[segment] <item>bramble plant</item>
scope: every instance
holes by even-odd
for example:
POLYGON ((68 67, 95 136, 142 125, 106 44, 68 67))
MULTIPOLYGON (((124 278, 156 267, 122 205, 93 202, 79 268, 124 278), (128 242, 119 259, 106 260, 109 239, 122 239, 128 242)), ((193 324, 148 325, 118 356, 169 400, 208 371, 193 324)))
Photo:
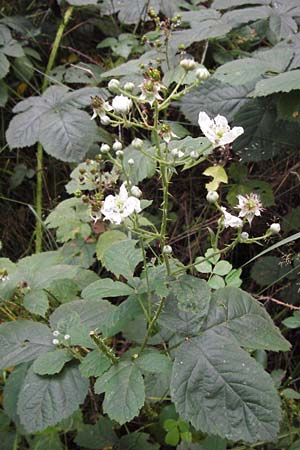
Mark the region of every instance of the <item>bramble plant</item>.
MULTIPOLYGON (((38 127, 25 145, 31 145, 38 141, 45 151, 66 161, 79 163, 72 171, 66 190, 72 197, 61 201, 45 220, 46 233, 54 229, 60 248, 20 259, 17 263, 1 258, 1 311, 8 321, 0 325, 0 367, 7 378, 4 388, 4 411, 17 427, 17 436, 25 436, 29 445, 36 445, 31 433, 41 433, 38 445, 47 445, 47 439, 53 439, 53 448, 62 449, 58 433, 76 432, 75 443, 86 448, 157 450, 160 446, 154 443, 151 426, 144 426, 141 418, 146 415, 160 424, 166 445, 185 450, 208 440, 212 448, 226 448, 225 440, 250 444, 274 442, 277 438, 281 419, 281 401, 273 380, 257 357, 262 351, 285 352, 291 347, 259 301, 242 289, 242 268, 236 269, 229 261, 231 253, 239 244, 248 245, 264 243, 280 233, 280 223, 274 222, 259 235, 251 235, 252 223, 259 221, 267 208, 257 190, 234 193, 235 205, 225 200, 221 186, 229 180, 226 168, 214 159, 215 152, 226 154, 233 143, 243 138, 244 128, 238 123, 231 127, 226 116, 199 109, 193 122, 198 122, 197 137, 181 134, 172 118, 172 107, 178 103, 182 105, 193 90, 209 80, 211 73, 183 50, 177 56, 177 67, 170 73, 169 50, 180 23, 180 16, 163 21, 151 8, 148 15, 155 23, 157 36, 146 35, 143 39, 152 45, 159 34, 160 41, 151 63, 139 64, 139 82, 121 76, 111 77, 104 87, 84 87, 73 92, 61 85, 44 86, 42 95, 23 100, 14 107, 17 116, 13 118, 7 132, 7 138, 12 147, 20 145, 25 120, 39 120, 38 127), (203 254, 198 254, 185 264, 176 255, 169 238, 171 186, 190 169, 205 162, 207 183, 200 186, 208 208, 218 218, 208 230, 209 243, 203 254), (153 199, 143 192, 143 181, 147 178, 156 178, 160 207, 153 215, 153 199), (79 408, 85 403, 92 404, 97 421, 92 425, 83 423, 79 408), (82 162, 87 150, 93 146, 99 129, 103 138, 96 152, 82 162), (68 142, 66 129, 82 137, 68 142), (80 110, 90 103, 92 114, 80 110), (98 273, 90 268, 97 263, 100 269, 98 273), (52 140, 53 130, 57 125, 57 136, 52 140), (123 425, 128 434, 118 433, 123 425)), ((133 33, 125 50, 121 44, 124 36, 104 43, 101 49, 113 42, 113 53, 126 58, 139 44, 133 33)), ((193 226, 202 231, 203 220, 187 226, 187 231, 193 226)))

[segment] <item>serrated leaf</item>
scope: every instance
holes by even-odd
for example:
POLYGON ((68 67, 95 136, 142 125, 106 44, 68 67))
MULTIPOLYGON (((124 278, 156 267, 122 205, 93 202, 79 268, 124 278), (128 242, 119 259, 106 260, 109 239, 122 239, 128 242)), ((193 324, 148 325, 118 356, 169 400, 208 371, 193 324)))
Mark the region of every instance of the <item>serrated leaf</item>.
POLYGON ((134 294, 135 290, 128 285, 124 283, 117 281, 113 281, 112 279, 106 278, 107 279, 102 279, 95 282, 90 285, 82 291, 82 297, 88 300, 98 298, 108 298, 113 297, 126 296, 134 294))
POLYGON ((31 445, 31 450, 43 450, 47 447, 47 450, 64 450, 64 447, 60 438, 59 434, 55 431, 42 435, 38 435, 34 437, 32 442, 31 445))
POLYGON ((117 0, 105 0, 102 4, 102 14, 109 15, 115 14, 117 11, 118 15, 118 18, 121 23, 131 24, 135 24, 141 20, 146 20, 150 18, 147 13, 147 9, 151 7, 158 13, 160 8, 160 0, 121 0, 115 1, 117 0))
POLYGON ((122 361, 113 366, 96 381, 95 386, 95 392, 99 394, 101 393, 105 393, 105 398, 103 404, 103 411, 108 414, 111 419, 116 421, 120 424, 123 424, 131 420, 138 415, 139 411, 144 404, 145 398, 145 391, 143 378, 141 373, 137 366, 130 361, 122 361))
POLYGON ((130 171, 130 178, 133 184, 137 184, 146 178, 151 178, 155 174, 156 166, 156 161, 151 158, 151 155, 153 158, 153 149, 148 147, 142 148, 143 153, 130 146, 124 149, 124 164, 127 172, 130 171), (128 164, 128 159, 133 159, 135 163, 133 167, 128 164), (149 154, 149 157, 146 155, 149 154))
POLYGON ((280 411, 280 400, 270 377, 254 359, 250 357, 248 353, 242 350, 235 341, 224 336, 219 336, 210 330, 201 336, 193 338, 183 344, 177 352, 173 370, 171 385, 171 395, 178 412, 183 419, 191 422, 194 427, 203 432, 216 435, 235 441, 242 440, 251 443, 262 441, 275 441, 281 416, 280 411))
POLYGON ((113 422, 107 418, 102 417, 93 425, 84 424, 79 431, 75 439, 76 444, 85 448, 99 450, 99 448, 113 447, 118 441, 118 438, 116 434, 113 429, 113 422))
POLYGON ((57 349, 50 352, 44 353, 37 358, 34 362, 32 367, 35 374, 42 375, 53 375, 59 373, 63 368, 66 362, 72 360, 72 356, 64 349, 57 349))
POLYGON ((88 391, 88 380, 82 378, 77 366, 65 368, 59 375, 49 377, 47 376, 42 377, 34 373, 32 368, 28 371, 18 399, 18 413, 21 423, 25 428, 27 432, 32 433, 43 430, 48 427, 56 424, 61 420, 70 416, 83 403, 88 391))
POLYGON ((171 361, 168 357, 157 350, 153 348, 154 349, 148 349, 143 352, 135 361, 138 367, 144 372, 169 374, 172 365, 171 361))
POLYGON ((234 338, 242 346, 248 348, 255 349, 279 351, 285 351, 289 350, 290 346, 289 342, 281 335, 279 329, 274 325, 272 320, 260 303, 248 294, 240 289, 232 287, 226 287, 216 291, 212 297, 205 325, 205 329, 212 329, 221 335, 228 334, 234 338))
POLYGON ((53 338, 51 332, 47 326, 39 323, 27 320, 17 320, 19 321, 5 323, 0 326, 0 368, 5 369, 11 366, 19 364, 23 362, 31 361, 41 354, 53 349, 52 338, 53 338))
POLYGON ((141 249, 137 249, 136 245, 138 241, 130 239, 129 241, 128 239, 115 243, 111 246, 104 252, 103 259, 103 263, 107 269, 118 277, 121 275, 128 279, 132 279, 136 267, 143 259, 142 253, 141 249))
POLYGON ((87 354, 81 362, 79 367, 80 373, 81 371, 82 376, 89 378, 90 377, 97 377, 101 375, 109 369, 111 365, 111 361, 102 353, 97 348, 87 354))
POLYGON ((207 80, 188 92, 179 102, 180 108, 187 119, 194 125, 198 125, 198 116, 200 111, 206 111, 209 115, 213 117, 219 114, 223 115, 230 121, 243 105, 248 101, 247 96, 253 90, 254 84, 250 83, 246 85, 233 86, 229 84, 223 83, 212 77, 207 80))
POLYGON ((7 74, 9 70, 10 65, 9 61, 2 51, 0 51, 0 79, 4 78, 7 74))
POLYGON ((48 297, 45 291, 41 289, 33 289, 26 293, 23 300, 23 305, 30 313, 38 315, 45 317, 47 311, 49 307, 49 304, 48 297))
POLYGON ((273 256, 266 256, 262 258, 255 262, 251 270, 251 275, 252 279, 256 281, 259 285, 263 286, 267 286, 270 284, 274 283, 278 280, 279 282, 291 269, 290 264, 283 264, 280 258, 273 256))
POLYGON ((290 0, 288 3, 284 0, 277 0, 272 2, 273 6, 272 12, 270 16, 269 25, 271 31, 276 41, 279 41, 284 38, 289 38, 298 31, 298 27, 296 19, 300 16, 300 8, 298 0, 290 0))
POLYGON ((262 5, 269 4, 271 0, 214 0, 213 5, 212 3, 213 8, 223 10, 229 9, 233 8, 237 6, 238 7, 246 5, 254 4, 255 5, 262 5))
POLYGON ((104 255, 106 251, 107 250, 114 244, 120 241, 124 240, 128 239, 127 238, 126 234, 118 230, 111 230, 105 232, 99 236, 96 246, 97 256, 97 257, 103 264, 104 255))
POLYGON ((23 363, 14 368, 14 369, 6 381, 3 392, 3 406, 4 410, 9 417, 15 424, 19 426, 20 424, 19 418, 17 412, 17 402, 20 390, 21 390, 25 377, 29 367, 29 363, 23 363))
POLYGON ((251 7, 233 10, 227 12, 222 16, 223 20, 227 22, 233 29, 243 24, 247 24, 247 23, 265 19, 268 19, 271 13, 272 13, 272 9, 268 6, 255 6, 251 7))
POLYGON ((255 89, 249 96, 252 97, 258 97, 270 95, 274 93, 283 92, 289 92, 293 90, 300 90, 300 70, 291 70, 293 71, 286 72, 273 77, 268 78, 260 81, 256 84, 255 89))
POLYGON ((206 281, 196 277, 189 275, 183 275, 176 281, 171 283, 171 290, 173 294, 178 300, 178 308, 183 311, 193 313, 202 314, 203 319, 208 311, 211 294, 211 290, 206 281))

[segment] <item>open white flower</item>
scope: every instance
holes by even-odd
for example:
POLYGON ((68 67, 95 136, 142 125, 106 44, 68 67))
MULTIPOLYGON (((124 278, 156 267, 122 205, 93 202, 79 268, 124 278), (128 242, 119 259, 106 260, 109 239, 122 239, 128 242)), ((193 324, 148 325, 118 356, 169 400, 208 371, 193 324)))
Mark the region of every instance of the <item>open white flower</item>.
POLYGON ((100 118, 100 120, 103 125, 107 125, 110 123, 110 119, 107 115, 106 112, 110 112, 113 108, 112 107, 109 103, 105 101, 99 96, 96 96, 92 98, 92 102, 93 114, 91 118, 91 120, 95 119, 98 115, 100 118))
POLYGON ((210 119, 208 115, 204 112, 200 112, 199 115, 198 121, 200 128, 203 133, 212 143, 216 147, 232 143, 236 138, 243 134, 244 130, 242 127, 234 127, 231 129, 226 118, 224 116, 218 115, 213 119, 210 119))
POLYGON ((124 114, 128 114, 130 110, 132 107, 132 100, 129 98, 123 95, 118 95, 114 97, 112 101, 112 107, 116 113, 124 114))
POLYGON ((239 216, 240 217, 245 217, 251 226, 252 219, 256 216, 260 216, 263 209, 262 204, 258 195, 254 193, 250 193, 250 194, 244 196, 240 195, 237 196, 239 203, 235 208, 240 209, 239 216))
POLYGON ((240 218, 233 215, 228 212, 227 211, 225 207, 221 207, 221 209, 224 215, 223 221, 225 228, 231 227, 233 228, 237 228, 242 226, 243 225, 243 221, 240 218))
POLYGON ((126 184, 125 182, 121 185, 119 194, 114 196, 109 194, 105 199, 102 207, 101 212, 104 217, 104 220, 108 220, 112 223, 119 225, 125 218, 129 216, 135 212, 139 213, 141 211, 141 207, 140 200, 133 196, 129 196, 128 192, 126 188, 126 184))

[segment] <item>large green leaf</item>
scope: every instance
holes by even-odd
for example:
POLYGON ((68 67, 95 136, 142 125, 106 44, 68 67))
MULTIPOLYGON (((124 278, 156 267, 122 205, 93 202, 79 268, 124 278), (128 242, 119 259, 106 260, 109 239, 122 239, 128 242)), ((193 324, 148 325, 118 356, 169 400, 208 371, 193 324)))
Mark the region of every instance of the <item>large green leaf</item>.
POLYGON ((141 249, 137 249, 136 245, 138 241, 130 239, 126 239, 115 243, 111 246, 104 252, 103 259, 103 263, 107 269, 118 277, 121 275, 128 279, 128 280, 132 279, 136 267, 143 259, 142 253, 141 249))
POLYGON ((23 305, 27 310, 33 314, 39 315, 43 317, 45 317, 47 311, 49 307, 49 304, 48 297, 45 291, 41 289, 33 289, 26 293, 23 300, 23 305))
POLYGON ((113 429, 113 422, 107 418, 101 417, 94 425, 84 424, 79 431, 75 439, 75 443, 80 446, 85 448, 99 450, 100 448, 113 447, 117 443, 118 439, 116 434, 113 429))
POLYGON ((2 51, 0 51, 0 79, 4 78, 8 72, 9 70, 9 65, 10 67, 9 61, 2 51))
POLYGON ((27 320, 19 320, 17 321, 5 323, 0 326, 0 369, 5 369, 11 366, 19 364, 23 362, 31 361, 41 354, 53 349, 52 339, 53 337, 49 328, 45 325, 35 322, 27 320))
POLYGON ((273 77, 268 78, 260 81, 256 84, 255 90, 249 96, 254 97, 266 96, 274 93, 281 92, 289 92, 293 90, 300 90, 300 70, 294 70, 292 71, 286 72, 273 77))
POLYGON ((29 367, 29 363, 23 363, 14 368, 13 372, 9 376, 5 383, 3 394, 3 406, 4 410, 9 417, 15 424, 19 426, 19 418, 17 412, 17 402, 19 395, 21 389, 27 372, 29 367))
POLYGON ((83 290, 81 294, 83 298, 88 300, 91 299, 107 298, 114 297, 126 296, 134 294, 135 290, 126 284, 118 281, 114 281, 108 278, 104 278, 93 283, 83 290))
POLYGON ((104 256, 105 252, 114 244, 120 241, 124 240, 128 239, 127 238, 126 234, 118 230, 109 230, 100 235, 96 245, 97 257, 103 264, 104 256))
POLYGON ((260 303, 247 293, 238 288, 230 287, 226 287, 216 291, 212 297, 208 314, 205 326, 206 329, 212 329, 221 335, 229 333, 229 335, 233 336, 241 346, 253 349, 263 349, 277 351, 285 351, 289 350, 290 346, 289 342, 284 339, 279 330, 274 324, 272 320, 260 303))
POLYGON ((252 57, 240 59, 228 62, 218 68, 213 76, 224 83, 235 85, 243 85, 256 79, 267 72, 272 72, 279 73, 284 71, 290 62, 293 55, 292 50, 285 48, 286 49, 278 48, 272 48, 274 49, 257 52, 252 57))
POLYGON ((151 158, 153 151, 153 149, 145 147, 146 148, 142 148, 143 153, 136 149, 131 146, 124 149, 124 163, 127 171, 129 171, 132 183, 137 184, 146 178, 151 178, 155 174, 156 166, 156 162, 151 158), (135 163, 133 167, 128 164, 128 159, 133 159, 135 163), (149 157, 146 155, 149 154, 149 157))
POLYGON ((271 7, 265 6, 257 6, 253 7, 245 8, 233 10, 226 12, 223 16, 223 20, 227 22, 233 29, 243 24, 256 21, 258 20, 267 19, 270 15, 272 11, 271 7))
POLYGON ((213 5, 212 3, 213 8, 223 10, 230 9, 236 7, 253 4, 254 5, 264 5, 269 4, 271 0, 214 0, 213 5))
POLYGON ((95 384, 95 392, 99 394, 101 393, 105 393, 105 397, 103 405, 104 412, 108 414, 111 419, 123 424, 131 420, 138 415, 139 411, 144 404, 145 398, 145 391, 143 377, 138 367, 132 361, 122 361, 113 366, 99 378, 97 380, 95 384))
POLYGON ((289 38, 298 31, 298 27, 297 20, 300 16, 300 6, 298 0, 290 0, 287 2, 284 0, 273 0, 272 3, 273 8, 270 17, 269 23, 270 29, 276 41, 280 41, 280 40, 285 38, 289 38))
POLYGON ((21 423, 25 428, 27 432, 32 433, 43 430, 48 427, 56 424, 63 419, 69 417, 83 402, 87 394, 88 388, 88 380, 81 376, 77 366, 65 368, 60 374, 53 376, 40 376, 35 374, 32 368, 28 371, 18 399, 18 413, 21 423))
POLYGON ((241 349, 235 341, 224 336, 220 336, 212 331, 208 331, 201 336, 190 339, 181 346, 177 352, 173 370, 171 386, 171 395, 178 412, 183 419, 191 422, 196 429, 235 441, 241 440, 252 443, 260 441, 274 441, 278 432, 280 419, 280 400, 270 377, 254 359, 245 351, 241 349))
POLYGON ((170 285, 174 296, 178 298, 178 308, 183 311, 201 314, 205 317, 208 311, 211 294, 211 290, 209 286, 206 281, 196 277, 189 275, 184 275, 170 285))
POLYGON ((247 96, 253 89, 253 83, 247 85, 233 86, 229 84, 222 83, 214 78, 211 78, 206 81, 197 87, 188 92, 180 101, 180 108, 183 113, 190 122, 195 125, 198 125, 198 116, 200 111, 204 111, 213 117, 219 114, 224 115, 228 120, 232 120, 234 116, 239 110, 248 100, 247 96))
POLYGON ((80 371, 83 376, 88 378, 94 376, 92 377, 97 377, 101 375, 109 369, 111 365, 111 361, 97 348, 87 354, 81 362, 79 367, 80 371))
POLYGON ((148 434, 141 432, 137 433, 131 433, 122 437, 119 442, 118 445, 117 450, 156 450, 160 449, 158 444, 153 444, 148 441, 150 437, 148 434))
POLYGON ((53 375, 60 372, 63 368, 65 364, 73 358, 66 349, 56 349, 53 351, 41 354, 34 362, 33 365, 33 370, 35 374, 42 375, 53 375))
POLYGON ((96 5, 98 1, 99 0, 67 0, 69 4, 76 6, 81 6, 96 5))
POLYGON ((171 361, 168 357, 160 352, 154 348, 150 349, 146 349, 135 361, 139 368, 144 372, 156 373, 169 374, 171 365, 172 367, 171 361))
POLYGON ((147 13, 150 7, 154 8, 157 13, 159 12, 161 0, 104 0, 101 6, 101 10, 102 14, 111 15, 118 12, 118 19, 122 22, 128 24, 136 24, 139 20, 149 18, 147 13))

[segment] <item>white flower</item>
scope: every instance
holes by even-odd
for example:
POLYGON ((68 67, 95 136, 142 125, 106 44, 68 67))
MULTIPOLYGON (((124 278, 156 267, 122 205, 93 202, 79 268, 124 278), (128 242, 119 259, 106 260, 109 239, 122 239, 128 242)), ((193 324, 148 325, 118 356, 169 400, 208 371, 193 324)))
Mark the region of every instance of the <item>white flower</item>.
POLYGON ((95 119, 98 115, 100 118, 100 120, 103 125, 108 125, 111 121, 109 117, 107 116, 106 112, 112 111, 112 106, 102 98, 100 96, 96 96, 92 98, 92 100, 93 114, 91 118, 91 120, 95 119))
POLYGON ((217 202, 219 198, 219 194, 215 191, 209 191, 206 197, 206 198, 208 202, 209 203, 213 204, 217 202))
POLYGON ((142 192, 139 188, 139 187, 134 185, 134 186, 131 187, 131 193, 134 197, 139 198, 142 196, 142 192))
POLYGON ((231 129, 226 118, 224 116, 218 115, 213 119, 210 119, 208 115, 204 112, 200 112, 198 121, 200 128, 203 133, 212 143, 216 147, 232 143, 235 139, 241 135, 245 130, 241 127, 234 127, 231 129))
POLYGON ((242 232, 240 236, 241 240, 247 240, 249 237, 249 233, 245 232, 242 232))
POLYGON ((101 115, 100 116, 100 121, 102 125, 106 126, 110 124, 111 123, 111 119, 109 118, 110 117, 104 114, 103 114, 101 115))
POLYGON ((59 340, 57 339, 53 339, 52 341, 53 345, 58 345, 59 344, 59 340))
POLYGON ((258 195, 254 193, 250 193, 250 194, 244 196, 240 195, 237 196, 239 203, 235 208, 240 209, 239 216, 240 217, 245 217, 251 226, 252 219, 256 216, 260 216, 263 209, 262 204, 258 195))
POLYGON ((58 337, 60 333, 59 332, 58 330, 54 330, 56 331, 52 331, 54 332, 52 333, 54 337, 58 337))
POLYGON ((196 63, 194 59, 184 58, 186 59, 181 60, 179 65, 187 71, 189 71, 195 69, 196 65, 196 63))
POLYGON ((185 156, 185 153, 180 150, 176 148, 175 148, 171 150, 171 153, 174 158, 179 158, 179 159, 185 156))
POLYGON ((112 223, 119 225, 125 218, 129 216, 135 212, 139 213, 141 210, 140 200, 133 196, 129 196, 128 192, 126 188, 126 184, 125 182, 121 185, 119 195, 114 196, 110 195, 106 197, 100 212, 104 215, 104 220, 108 220, 112 223))
POLYGON ((173 250, 171 246, 169 245, 164 245, 164 246, 162 250, 163 253, 166 254, 172 254, 173 250))
POLYGON ((196 71, 196 75, 199 80, 205 80, 209 78, 210 76, 210 72, 204 67, 199 67, 196 71))
POLYGON ((70 335, 66 334, 64 337, 64 340, 69 340, 70 339, 70 335))
POLYGON ((227 211, 225 207, 221 207, 221 209, 224 215, 223 221, 225 228, 231 227, 233 228, 237 228, 242 226, 243 225, 243 221, 240 218, 233 215, 228 212, 227 211))
POLYGON ((112 101, 112 107, 116 113, 124 114, 128 114, 130 110, 132 107, 132 100, 127 97, 123 95, 116 95, 112 101))
POLYGON ((152 106, 155 100, 159 100, 157 101, 163 100, 160 94, 159 95, 160 90, 164 88, 164 86, 158 81, 150 80, 145 78, 142 84, 138 85, 142 92, 139 98, 142 103, 146 103, 147 102, 152 106))
POLYGON ((124 151, 122 150, 117 150, 116 152, 116 156, 120 158, 122 158, 124 154, 124 151))

